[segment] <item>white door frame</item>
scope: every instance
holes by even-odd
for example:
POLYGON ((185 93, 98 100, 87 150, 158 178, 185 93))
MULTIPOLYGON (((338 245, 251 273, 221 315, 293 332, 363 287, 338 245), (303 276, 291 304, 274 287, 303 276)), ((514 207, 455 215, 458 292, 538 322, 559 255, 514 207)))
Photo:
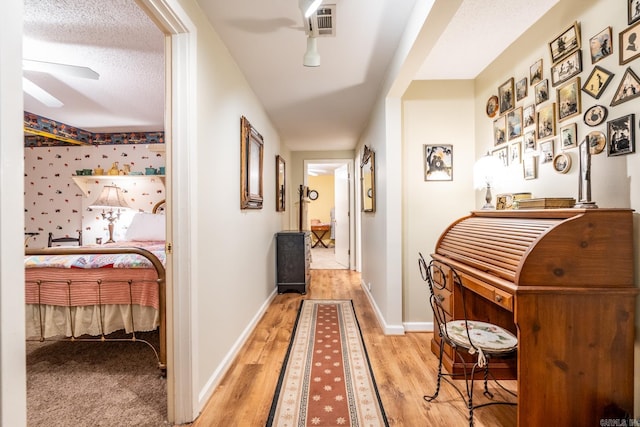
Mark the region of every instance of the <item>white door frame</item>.
POLYGON ((191 118, 196 117, 196 85, 197 79, 196 28, 177 0, 135 0, 147 12, 166 36, 166 73, 167 77, 165 132, 167 155, 166 197, 167 201, 167 243, 174 249, 167 252, 167 388, 168 394, 167 411, 168 421, 173 424, 181 424, 193 421, 199 413, 196 385, 196 376, 194 358, 196 354, 193 337, 196 333, 194 302, 196 290, 189 265, 192 249, 196 243, 193 230, 197 228, 195 209, 178 209, 182 206, 191 206, 192 194, 197 194, 196 181, 190 178, 194 173, 197 142, 196 122, 191 118), (173 287, 174 283, 180 283, 180 287, 173 287))
POLYGON ((355 259, 355 229, 354 220, 355 216, 354 195, 354 163, 353 159, 342 159, 305 159, 303 162, 303 182, 305 186, 308 186, 308 169, 310 165, 317 164, 325 164, 329 163, 342 164, 347 164, 349 172, 349 200, 348 204, 349 208, 349 260, 350 269, 353 270, 356 268, 355 259))

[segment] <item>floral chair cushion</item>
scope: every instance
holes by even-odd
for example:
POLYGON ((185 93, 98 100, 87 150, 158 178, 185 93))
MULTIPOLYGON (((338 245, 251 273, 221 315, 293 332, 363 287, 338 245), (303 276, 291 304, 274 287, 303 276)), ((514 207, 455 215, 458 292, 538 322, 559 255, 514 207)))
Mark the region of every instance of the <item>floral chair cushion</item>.
POLYGON ((518 341, 516 336, 502 327, 493 324, 477 321, 468 320, 467 323, 469 331, 468 335, 465 326, 465 320, 454 320, 446 323, 446 333, 453 342, 458 345, 467 348, 472 348, 469 342, 469 336, 475 347, 488 353, 497 353, 510 352, 516 349, 518 341))

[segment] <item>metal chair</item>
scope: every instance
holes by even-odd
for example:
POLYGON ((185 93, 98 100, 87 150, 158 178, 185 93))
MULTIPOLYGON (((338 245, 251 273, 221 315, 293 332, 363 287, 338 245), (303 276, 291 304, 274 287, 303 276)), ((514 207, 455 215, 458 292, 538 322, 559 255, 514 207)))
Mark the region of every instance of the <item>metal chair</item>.
MULTIPOLYGON (((452 385, 464 400, 469 412, 469 425, 474 426, 473 414, 475 409, 497 404, 508 405, 518 405, 514 402, 493 400, 494 396, 489 390, 488 381, 490 376, 489 363, 491 358, 515 356, 517 349, 517 337, 507 330, 497 325, 468 319, 464 299, 464 287, 461 279, 455 269, 445 263, 431 261, 428 265, 420 252, 418 262, 423 280, 427 282, 430 293, 430 304, 433 311, 434 319, 440 339, 438 375, 435 393, 423 398, 430 403, 438 397, 441 385, 443 379, 452 385), (456 291, 460 296, 463 313, 463 319, 452 319, 443 304, 444 299, 440 293, 447 288, 447 280, 452 280, 452 285, 449 289, 456 287, 456 291), (443 372, 443 354, 445 343, 451 347, 464 368, 462 373, 449 373, 443 372), (483 369, 484 378, 484 395, 492 401, 475 405, 473 400, 474 384, 477 369, 483 369), (456 378, 465 378, 466 393, 462 392, 452 380, 456 378), (463 352, 472 356, 474 360, 471 372, 467 372, 467 362, 463 356, 463 352), (444 265, 451 275, 446 274, 444 265)), ((504 391, 516 397, 517 395, 504 387, 493 377, 492 380, 504 391)))
POLYGON ((78 231, 78 236, 77 238, 73 237, 65 237, 55 238, 53 237, 53 233, 49 232, 48 237, 48 247, 52 247, 54 243, 76 243, 79 245, 77 246, 82 246, 82 231, 78 231))

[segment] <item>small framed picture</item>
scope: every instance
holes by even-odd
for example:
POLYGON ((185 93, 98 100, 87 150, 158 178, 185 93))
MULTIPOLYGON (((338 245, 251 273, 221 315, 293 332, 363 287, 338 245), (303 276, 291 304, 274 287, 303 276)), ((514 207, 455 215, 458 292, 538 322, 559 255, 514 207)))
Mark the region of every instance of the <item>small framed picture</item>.
POLYGON ((608 156, 616 156, 629 154, 635 152, 634 113, 609 121, 607 123, 608 156))
POLYGON ((611 81, 614 75, 614 74, 597 65, 593 69, 588 77, 585 82, 582 88, 583 91, 598 100, 602 94, 607 86, 611 81))
POLYGON ((581 110, 580 81, 580 77, 576 77, 576 78, 564 84, 557 89, 558 116, 558 120, 561 121, 580 114, 581 110))
POLYGON ((609 26, 594 36, 590 39, 590 46, 589 46, 591 58, 591 63, 594 64, 599 61, 605 57, 609 56, 613 52, 612 37, 612 31, 610 26, 609 26))
POLYGON ((449 181, 453 180, 452 176, 453 168, 452 160, 453 152, 453 145, 426 145, 425 143, 424 148, 425 172, 425 181, 449 181))
POLYGON ((524 179, 529 180, 537 178, 536 157, 531 155, 528 155, 523 157, 523 175, 524 179))
POLYGON ((551 71, 552 86, 555 86, 566 81, 572 77, 582 72, 582 62, 581 51, 578 50, 556 64, 552 66, 551 71))
POLYGON ((630 25, 634 23, 639 20, 640 20, 640 0, 628 0, 628 25, 630 25))
POLYGON ((542 142, 540 142, 540 163, 543 164, 552 162, 554 157, 554 140, 550 139, 542 142))
POLYGON ((608 114, 607 108, 601 105, 595 105, 586 110, 584 117, 584 123, 591 127, 597 126, 604 122, 608 114))
POLYGON ((640 81, 631 68, 627 68, 617 89, 610 104, 611 106, 615 106, 640 96, 640 81))
POLYGON ((536 149, 536 138, 535 129, 533 129, 525 132, 523 139, 523 153, 527 153, 534 152, 536 149))
POLYGON ((528 91, 528 86, 527 81, 528 81, 526 77, 525 77, 515 83, 516 99, 517 101, 521 101, 523 99, 527 97, 528 91))
POLYGON ((537 109, 537 139, 541 140, 555 135, 555 102, 545 106, 537 109))
POLYGON ((509 164, 513 165, 521 163, 521 149, 522 143, 521 141, 517 141, 509 144, 508 148, 509 164))
POLYGON ((530 69, 529 84, 533 86, 541 81, 542 81, 543 75, 543 64, 542 59, 540 59, 530 66, 530 69))
POLYGON ((600 131, 593 131, 586 135, 586 141, 588 145, 589 149, 591 155, 596 155, 601 153, 604 149, 606 145, 606 137, 604 133, 600 131))
POLYGON ((526 106, 523 108, 523 126, 526 128, 535 125, 535 104, 531 104, 526 106))
POLYGON ((535 97, 535 105, 538 105, 548 100, 549 100, 549 92, 548 79, 544 79, 535 85, 534 89, 535 97))
POLYGON ((497 119, 493 123, 494 137, 494 145, 499 145, 506 142, 506 116, 501 116, 497 119))
POLYGON ((563 151, 568 149, 577 147, 577 123, 571 123, 560 128, 560 144, 563 151))
POLYGON ((559 153, 554 157, 553 162, 553 167, 555 171, 559 173, 564 174, 568 172, 571 166, 571 158, 569 153, 559 153))
POLYGON ((619 64, 623 65, 640 56, 640 22, 636 22, 633 26, 627 28, 619 33, 619 64))
POLYGON ((522 107, 519 107, 507 113, 507 139, 510 141, 521 136, 522 136, 522 107))
POLYGON ((495 94, 488 99, 486 106, 486 113, 489 118, 491 118, 495 117, 498 112, 499 106, 498 98, 495 94))
POLYGON ((504 167, 508 167, 508 148, 509 147, 506 146, 499 148, 492 151, 492 155, 498 158, 502 163, 504 167))
POLYGON ((514 79, 510 78, 498 88, 499 108, 499 114, 503 114, 513 109, 515 105, 514 86, 514 79))
POLYGON ((579 26, 576 21, 570 27, 565 30, 553 40, 549 43, 549 47, 553 65, 577 50, 581 47, 579 26))

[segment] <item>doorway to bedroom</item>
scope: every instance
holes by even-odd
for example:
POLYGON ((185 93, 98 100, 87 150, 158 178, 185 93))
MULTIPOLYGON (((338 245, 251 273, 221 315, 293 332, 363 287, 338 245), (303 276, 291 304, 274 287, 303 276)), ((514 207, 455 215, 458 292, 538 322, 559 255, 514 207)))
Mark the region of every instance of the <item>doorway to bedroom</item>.
POLYGON ((308 195, 309 202, 307 212, 312 241, 311 258, 311 269, 349 269, 351 265, 351 214, 351 179, 352 161, 348 159, 333 159, 329 160, 305 160, 305 181, 309 190, 308 195))

